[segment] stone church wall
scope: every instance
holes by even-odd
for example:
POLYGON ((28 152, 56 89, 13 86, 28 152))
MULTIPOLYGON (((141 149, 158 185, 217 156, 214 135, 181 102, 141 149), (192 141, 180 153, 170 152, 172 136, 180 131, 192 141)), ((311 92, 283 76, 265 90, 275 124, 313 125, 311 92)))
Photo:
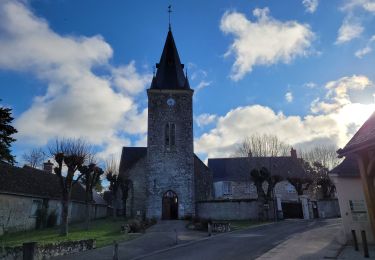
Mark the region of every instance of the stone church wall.
POLYGON ((212 173, 208 167, 197 157, 195 157, 194 160, 195 183, 195 195, 196 201, 200 201, 209 200, 213 198, 213 178, 212 173))
MULTIPOLYGON (((127 204, 127 216, 132 217, 136 217, 145 218, 146 214, 145 207, 146 209, 147 192, 146 194, 147 186, 147 177, 146 179, 147 173, 147 161, 145 156, 139 160, 126 174, 132 182, 131 187, 129 190, 127 204)), ((118 197, 121 201, 121 190, 118 197)), ((119 208, 123 208, 121 204, 119 208)))

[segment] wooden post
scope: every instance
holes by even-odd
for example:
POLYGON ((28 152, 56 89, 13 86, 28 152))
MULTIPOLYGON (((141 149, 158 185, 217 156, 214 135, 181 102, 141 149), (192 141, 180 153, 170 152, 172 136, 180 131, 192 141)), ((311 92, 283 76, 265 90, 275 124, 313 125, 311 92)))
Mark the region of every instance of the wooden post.
POLYGON ((353 238, 354 245, 355 251, 359 251, 358 245, 358 241, 356 235, 355 230, 351 230, 353 238))
POLYGON ((364 230, 361 231, 362 241, 364 252, 364 256, 365 258, 369 258, 368 244, 367 243, 366 234, 364 230))
POLYGON ((116 240, 114 242, 113 258, 113 260, 118 260, 118 244, 116 240))
POLYGON ((34 256, 36 252, 36 247, 37 243, 35 242, 26 242, 28 243, 23 243, 23 260, 34 260, 34 256))
POLYGON ((369 158, 369 154, 367 152, 363 152, 365 153, 358 154, 357 159, 360 171, 361 180, 363 185, 363 189, 365 197, 366 205, 368 210, 369 220, 371 227, 372 235, 375 240, 375 207, 374 203, 373 198, 375 198, 375 193, 372 172, 373 170, 373 162, 372 162, 375 158, 372 154, 371 154, 373 158, 369 158))

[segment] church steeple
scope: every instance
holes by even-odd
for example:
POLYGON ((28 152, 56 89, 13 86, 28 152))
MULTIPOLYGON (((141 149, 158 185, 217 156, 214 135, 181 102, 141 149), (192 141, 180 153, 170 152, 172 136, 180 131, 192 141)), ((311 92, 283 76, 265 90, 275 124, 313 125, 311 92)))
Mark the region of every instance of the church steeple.
POLYGON ((179 56, 175 43, 171 29, 169 29, 163 51, 160 60, 160 62, 156 64, 157 71, 152 81, 151 89, 190 89, 188 81, 183 72, 184 65, 181 64, 179 56))

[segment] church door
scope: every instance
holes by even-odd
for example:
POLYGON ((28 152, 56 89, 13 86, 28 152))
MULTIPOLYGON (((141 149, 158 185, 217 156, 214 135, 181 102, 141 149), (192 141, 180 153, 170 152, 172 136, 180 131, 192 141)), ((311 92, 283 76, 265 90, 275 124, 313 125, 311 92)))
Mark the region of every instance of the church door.
POLYGON ((173 219, 178 219, 178 198, 176 193, 170 190, 165 193, 164 192, 162 203, 162 219, 168 220, 173 219))

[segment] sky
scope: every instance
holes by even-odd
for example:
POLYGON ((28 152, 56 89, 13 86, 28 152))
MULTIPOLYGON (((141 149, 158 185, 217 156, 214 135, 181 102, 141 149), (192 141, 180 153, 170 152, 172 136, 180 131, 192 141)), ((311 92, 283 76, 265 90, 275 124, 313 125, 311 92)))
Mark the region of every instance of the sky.
POLYGON ((283 141, 300 150, 328 143, 342 148, 374 110, 375 76, 375 0, 274 0, 158 1, 28 0, 0 0, 0 91, 1 105, 13 108, 14 124, 18 131, 12 150, 22 165, 22 154, 38 147, 45 148, 57 137, 82 138, 94 146, 98 158, 104 159, 120 156, 122 146, 146 146, 147 130, 147 99, 146 90, 150 85, 154 66, 159 60, 168 30, 168 5, 172 5, 171 26, 181 60, 186 65, 191 87, 195 90, 193 103, 194 129, 194 149, 201 159, 232 156, 244 138, 253 134, 275 134, 283 141))

